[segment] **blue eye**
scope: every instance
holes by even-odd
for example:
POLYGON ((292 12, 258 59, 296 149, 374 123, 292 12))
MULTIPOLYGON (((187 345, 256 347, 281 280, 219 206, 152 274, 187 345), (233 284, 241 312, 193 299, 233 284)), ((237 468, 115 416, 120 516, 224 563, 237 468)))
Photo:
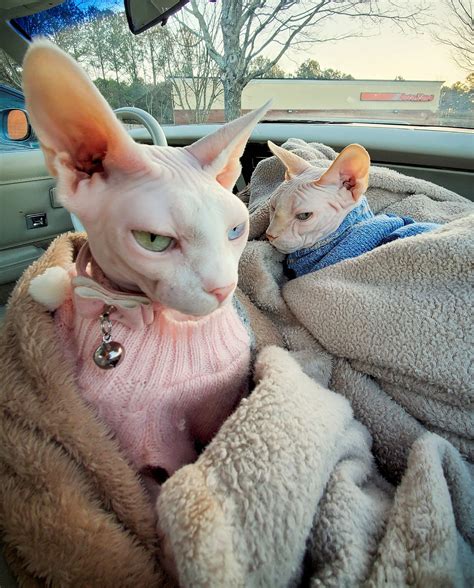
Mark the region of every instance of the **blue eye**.
POLYGON ((245 231, 246 226, 245 222, 234 227, 228 231, 228 239, 231 240, 235 240, 239 238, 245 231))

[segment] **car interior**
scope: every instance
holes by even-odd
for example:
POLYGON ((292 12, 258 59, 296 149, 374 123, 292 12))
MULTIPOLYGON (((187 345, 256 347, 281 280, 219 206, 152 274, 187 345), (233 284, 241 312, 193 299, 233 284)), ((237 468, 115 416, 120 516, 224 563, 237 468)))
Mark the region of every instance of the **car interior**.
MULTIPOLYGON (((405 174, 434 182, 468 198, 473 198, 472 189, 474 174, 474 137, 472 131, 465 129, 360 123, 329 123, 307 122, 302 123, 262 122, 253 133, 242 159, 242 176, 236 186, 241 190, 248 182, 257 163, 271 154, 266 144, 268 140, 281 144, 290 137, 327 144, 338 151, 350 143, 359 143, 365 146, 371 155, 373 164, 385 166, 405 174)), ((0 311, 2 315, 9 295, 16 281, 28 265, 38 258, 56 236, 74 228, 70 215, 58 202, 55 192, 55 182, 46 168, 41 150, 37 148, 0 152, 0 311)), ((8 24, 10 20, 41 9, 42 5, 50 7, 50 2, 17 3, 13 0, 0 8, 0 43, 3 50, 20 63, 28 45, 27 40, 8 24)), ((216 124, 163 125, 161 136, 151 135, 147 122, 139 118, 144 127, 130 131, 137 142, 185 146, 216 129, 216 124)), ((30 141, 29 135, 22 140, 30 141)), ((17 146, 22 141, 14 141, 17 146)))
MULTIPOLYGON (((236 191, 242 191, 250 180, 252 173, 259 161, 271 155, 267 143, 268 139, 279 145, 291 137, 326 144, 338 151, 351 143, 359 143, 369 151, 373 165, 387 167, 405 174, 433 182, 470 199, 474 199, 474 131, 467 129, 355 122, 269 122, 260 122, 251 136, 242 159, 242 174, 237 183, 236 191)), ((78 220, 73 218, 57 199, 55 181, 46 168, 42 152, 37 144, 33 148, 0 150, 0 322, 12 289, 24 270, 42 254, 54 238, 63 233, 81 228, 78 220)), ((140 143, 166 145, 179 147, 186 146, 216 129, 218 125, 213 123, 161 125, 152 116, 137 109, 126 108, 116 114, 121 118, 141 125, 130 130, 133 139, 140 143)), ((28 40, 9 24, 11 20, 53 5, 50 0, 29 1, 21 0, 9 0, 0 7, 0 48, 19 64, 28 46, 28 40)), ((14 585, 7 575, 8 571, 4 568, 0 578, 0 586, 14 585)), ((8 108, 2 107, 2 133, 6 130, 8 108)), ((15 144, 31 142, 32 132, 31 127, 26 137, 15 140, 15 144)))
MULTIPOLYGON (((436 183, 468 198, 473 198, 472 187, 474 179, 474 133, 466 129, 342 122, 330 123, 307 122, 301 123, 261 122, 253 133, 242 159, 242 175, 237 184, 237 189, 242 190, 248 182, 255 167, 260 160, 271 155, 267 145, 268 140, 281 144, 289 138, 298 138, 310 142, 320 142, 339 150, 351 143, 361 143, 369 151, 373 164, 388 167, 399 172, 436 183)), ((48 173, 40 148, 0 152, 0 316, 16 281, 28 265, 37 259, 56 236, 74 229, 73 219, 56 199, 54 178, 48 173)), ((144 126, 130 131, 136 141, 142 143, 166 144, 179 147, 185 146, 217 129, 217 124, 163 125, 161 134, 150 133, 150 115, 144 112, 145 121, 137 108, 132 114, 126 109, 120 116, 134 117, 144 126)), ((14 59, 20 62, 28 46, 27 40, 8 24, 10 20, 38 10, 43 6, 50 6, 50 2, 26 3, 12 0, 0 9, 0 46, 14 59)), ((30 140, 29 134, 23 141, 30 140)))

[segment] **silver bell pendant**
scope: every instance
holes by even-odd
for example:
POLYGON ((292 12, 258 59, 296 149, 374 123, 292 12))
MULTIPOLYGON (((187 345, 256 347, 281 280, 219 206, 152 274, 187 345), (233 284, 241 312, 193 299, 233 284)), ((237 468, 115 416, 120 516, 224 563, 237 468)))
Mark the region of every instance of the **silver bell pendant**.
POLYGON ((102 336, 102 342, 93 354, 93 359, 95 363, 99 368, 108 370, 117 367, 123 359, 125 351, 122 345, 116 341, 112 341, 112 324, 110 319, 110 315, 115 309, 113 306, 105 305, 103 312, 100 317, 100 325, 102 336))

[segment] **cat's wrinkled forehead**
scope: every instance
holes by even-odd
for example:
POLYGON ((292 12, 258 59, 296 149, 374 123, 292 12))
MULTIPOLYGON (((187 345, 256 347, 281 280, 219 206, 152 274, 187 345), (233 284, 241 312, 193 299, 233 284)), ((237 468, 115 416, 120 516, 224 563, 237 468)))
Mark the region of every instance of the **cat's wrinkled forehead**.
POLYGON ((197 159, 190 153, 183 148, 178 147, 160 146, 150 145, 145 146, 148 151, 149 156, 152 162, 158 165, 154 169, 164 177, 176 175, 183 179, 186 179, 188 173, 195 173, 202 172, 202 167, 197 159))
POLYGON ((201 193, 205 196, 205 192, 209 193, 210 187, 213 192, 222 196, 233 196, 231 191, 215 181, 215 175, 212 170, 202 166, 198 159, 192 155, 189 150, 179 147, 168 147, 148 146, 151 151, 151 155, 155 171, 163 181, 169 181, 178 180, 180 184, 187 185, 192 188, 198 190, 202 187, 201 193))
POLYGON ((244 204, 231 192, 215 181, 214 177, 204 169, 188 151, 180 148, 149 146, 142 146, 147 156, 149 163, 142 172, 132 175, 122 174, 111 182, 105 183, 101 207, 97 203, 90 213, 89 220, 95 224, 110 224, 116 227, 127 227, 131 230, 137 229, 151 232, 178 235, 189 243, 203 242, 205 234, 209 240, 221 234, 225 236, 228 225, 237 225, 247 221, 248 211, 244 204))
POLYGON ((285 180, 280 184, 271 196, 271 202, 273 205, 285 203, 288 203, 300 194, 302 194, 311 189, 315 188, 317 182, 323 174, 323 170, 313 167, 298 175, 285 180))
POLYGON ((192 154, 185 148, 148 146, 152 162, 152 177, 156 180, 159 193, 166 189, 167 194, 175 193, 176 197, 175 204, 178 205, 178 198, 190 203, 194 201, 196 205, 205 208, 212 206, 216 211, 229 209, 238 210, 242 208, 240 200, 231 192, 215 181, 214 175, 208 172, 192 154))

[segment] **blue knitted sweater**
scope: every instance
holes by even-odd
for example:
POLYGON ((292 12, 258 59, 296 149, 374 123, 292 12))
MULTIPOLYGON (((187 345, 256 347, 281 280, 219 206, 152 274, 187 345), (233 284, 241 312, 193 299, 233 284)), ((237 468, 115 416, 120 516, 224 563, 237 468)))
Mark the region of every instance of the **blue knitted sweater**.
POLYGON ((405 238, 435 229, 441 225, 425 222, 416 222, 410 218, 388 214, 374 215, 370 209, 365 195, 359 205, 350 212, 345 218, 338 229, 311 247, 300 250, 288 255, 286 259, 287 268, 291 277, 298 277, 324 268, 349 258, 354 258, 379 246, 400 238, 405 238))

